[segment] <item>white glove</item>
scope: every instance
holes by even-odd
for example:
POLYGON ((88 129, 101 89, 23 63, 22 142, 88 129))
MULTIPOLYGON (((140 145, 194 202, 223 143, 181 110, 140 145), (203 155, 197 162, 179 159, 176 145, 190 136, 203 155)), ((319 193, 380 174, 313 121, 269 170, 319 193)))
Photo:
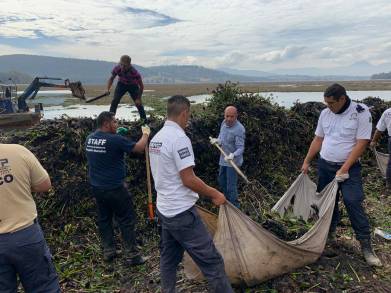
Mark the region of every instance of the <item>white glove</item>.
POLYGON ((338 183, 339 182, 343 182, 349 178, 349 174, 347 173, 339 175, 338 175, 335 177, 338 183))
POLYGON ((220 145, 221 144, 218 138, 210 138, 210 143, 213 145, 217 144, 220 145))
POLYGON ((141 127, 142 133, 147 135, 148 136, 149 136, 151 131, 149 126, 147 125, 145 125, 141 127))
POLYGON ((231 153, 229 155, 224 158, 226 162, 227 162, 234 159, 234 155, 235 154, 231 153))

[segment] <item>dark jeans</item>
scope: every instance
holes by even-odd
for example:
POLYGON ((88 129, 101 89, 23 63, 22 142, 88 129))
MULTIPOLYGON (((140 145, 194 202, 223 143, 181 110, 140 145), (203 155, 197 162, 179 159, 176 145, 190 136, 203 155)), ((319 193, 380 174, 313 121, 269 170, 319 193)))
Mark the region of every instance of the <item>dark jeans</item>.
POLYGON ((115 215, 116 219, 118 222, 124 244, 126 250, 131 251, 136 251, 135 225, 136 221, 136 217, 133 206, 133 201, 131 195, 125 187, 121 187, 111 190, 104 190, 94 187, 92 190, 97 203, 98 211, 98 226, 101 239, 104 250, 109 251, 115 251, 113 224, 113 216, 115 215))
MULTIPOLYGON (((331 233, 335 231, 340 219, 338 204, 339 200, 340 192, 342 193, 342 198, 348 213, 349 218, 358 240, 370 239, 370 228, 368 218, 362 205, 364 197, 361 174, 361 164, 357 162, 349 169, 349 178, 343 182, 339 183, 339 190, 337 193, 336 201, 331 224, 330 229, 331 233)), ((319 179, 318 183, 317 190, 320 191, 335 178, 336 172, 341 168, 342 164, 332 164, 320 158, 318 164, 319 179)))
POLYGON ((390 155, 389 158, 387 166, 386 175, 386 181, 388 190, 390 190, 391 188, 391 137, 389 137, 388 140, 388 151, 390 155))
POLYGON ((171 218, 164 217, 158 210, 158 215, 162 225, 162 230, 160 244, 161 255, 160 258, 160 265, 162 289, 162 293, 171 293, 175 292, 177 266, 181 261, 183 257, 184 251, 187 251, 208 281, 210 292, 228 293, 233 292, 229 280, 226 275, 224 267, 224 262, 220 254, 217 250, 209 233, 203 223, 195 207, 194 207, 171 218))
POLYGON ((141 102, 141 98, 139 86, 137 85, 127 85, 123 83, 119 82, 118 82, 116 87, 115 90, 113 99, 111 103, 110 110, 110 112, 116 113, 117 108, 120 101, 123 96, 127 91, 135 103, 135 105, 137 108, 141 119, 147 120, 146 119, 146 114, 143 106, 141 102))
POLYGON ((237 185, 238 176, 236 171, 235 171, 233 167, 224 166, 220 166, 219 171, 218 181, 220 187, 227 199, 229 201, 237 207, 239 208, 237 185))
POLYGON ((61 292, 56 271, 52 261, 52 257, 43 235, 42 229, 38 223, 34 223, 33 225, 13 233, 0 234, 0 293, 17 293, 17 275, 19 275, 20 280, 26 293, 48 293, 61 292))

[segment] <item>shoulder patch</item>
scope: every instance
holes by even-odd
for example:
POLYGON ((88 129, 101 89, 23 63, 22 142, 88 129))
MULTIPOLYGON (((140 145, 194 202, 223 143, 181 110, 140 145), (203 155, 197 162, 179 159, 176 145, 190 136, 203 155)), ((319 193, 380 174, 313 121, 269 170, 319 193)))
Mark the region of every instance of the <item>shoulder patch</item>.
POLYGON ((186 148, 183 148, 179 150, 178 149, 178 153, 181 159, 183 159, 187 157, 191 156, 190 152, 188 147, 184 147, 186 148))
POLYGON ((365 111, 365 107, 364 109, 360 104, 357 104, 356 109, 357 112, 360 113, 364 112, 365 111))

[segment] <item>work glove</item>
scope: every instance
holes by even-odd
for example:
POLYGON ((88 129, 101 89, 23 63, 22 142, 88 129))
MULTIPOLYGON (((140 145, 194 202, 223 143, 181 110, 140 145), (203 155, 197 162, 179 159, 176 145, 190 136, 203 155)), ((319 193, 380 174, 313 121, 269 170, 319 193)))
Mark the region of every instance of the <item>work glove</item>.
POLYGON ((339 175, 338 175, 335 177, 338 183, 339 182, 343 182, 349 178, 349 174, 347 173, 339 175))
POLYGON ((118 127, 116 132, 117 132, 118 135, 124 136, 128 134, 129 133, 129 129, 125 127, 118 127))
POLYGON ((231 161, 234 159, 234 155, 235 154, 231 153, 224 158, 226 162, 231 161))
POLYGON ((110 91, 108 89, 105 93, 106 96, 109 96, 110 95, 110 91))
POLYGON ((214 145, 216 144, 221 145, 221 143, 218 138, 212 138, 211 136, 210 141, 210 142, 213 146, 214 145))
POLYGON ((143 125, 141 128, 143 135, 146 134, 148 136, 149 136, 151 131, 149 126, 147 125, 143 125))

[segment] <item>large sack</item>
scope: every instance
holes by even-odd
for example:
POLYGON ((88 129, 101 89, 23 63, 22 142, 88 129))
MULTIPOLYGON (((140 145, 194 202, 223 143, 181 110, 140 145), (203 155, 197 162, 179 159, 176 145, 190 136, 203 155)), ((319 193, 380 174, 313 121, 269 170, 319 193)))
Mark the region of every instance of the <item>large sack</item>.
MULTIPOLYGON (((224 259, 226 272, 232 284, 244 284, 252 286, 277 276, 314 262, 319 258, 325 246, 334 207, 338 184, 334 179, 321 193, 317 194, 315 185, 306 174, 301 174, 273 208, 275 210, 282 214, 287 210, 289 203, 293 203, 293 211, 297 217, 302 217, 306 219, 316 210, 310 207, 316 205, 319 212, 319 218, 311 229, 299 239, 288 242, 281 240, 229 203, 225 204, 220 208, 218 217, 203 209, 199 209, 200 215, 213 236, 215 245, 224 259)), ((187 253, 184 259, 184 264, 186 276, 191 279, 202 279, 202 274, 187 253)))
POLYGON ((383 177, 386 178, 386 174, 387 166, 389 158, 389 155, 384 153, 379 152, 374 149, 374 152, 376 159, 378 167, 383 177))

